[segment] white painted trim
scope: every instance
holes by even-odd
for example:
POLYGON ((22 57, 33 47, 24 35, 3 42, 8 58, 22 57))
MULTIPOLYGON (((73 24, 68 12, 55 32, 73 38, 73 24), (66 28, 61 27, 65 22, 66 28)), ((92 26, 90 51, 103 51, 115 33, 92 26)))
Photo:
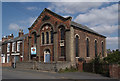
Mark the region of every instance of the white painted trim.
POLYGON ((91 57, 87 57, 85 58, 89 58, 91 57))
POLYGON ((7 54, 7 56, 10 56, 10 54, 7 54))
POLYGON ((79 34, 75 34, 75 39, 77 35, 79 38, 80 40, 80 38, 79 34))
POLYGON ((13 53, 10 55, 20 55, 20 53, 13 53))
POLYGON ((86 36, 85 40, 87 40, 87 38, 89 39, 90 42, 90 38, 88 37, 87 37, 86 36))
POLYGON ((96 38, 94 41, 94 43, 96 39, 97 43, 98 43, 97 39, 96 38))

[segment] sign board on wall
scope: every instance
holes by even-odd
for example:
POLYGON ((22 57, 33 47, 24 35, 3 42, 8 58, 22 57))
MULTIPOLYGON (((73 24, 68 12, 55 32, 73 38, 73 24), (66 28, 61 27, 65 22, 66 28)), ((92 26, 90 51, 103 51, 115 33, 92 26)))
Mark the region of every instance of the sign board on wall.
POLYGON ((31 47, 31 55, 36 55, 36 47, 31 47))

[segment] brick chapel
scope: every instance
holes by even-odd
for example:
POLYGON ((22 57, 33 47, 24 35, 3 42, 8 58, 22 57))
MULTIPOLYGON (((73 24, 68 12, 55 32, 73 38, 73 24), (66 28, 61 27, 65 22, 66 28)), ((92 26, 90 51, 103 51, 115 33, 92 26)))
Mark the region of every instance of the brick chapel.
POLYGON ((31 61, 34 59, 41 62, 51 62, 68 61, 74 63, 76 63, 79 59, 83 59, 87 62, 88 62, 95 57, 97 57, 99 54, 101 57, 102 58, 106 56, 106 37, 94 31, 86 26, 80 24, 72 21, 72 17, 67 17, 65 18, 55 13, 50 10, 45 8, 40 15, 32 25, 29 29, 29 33, 28 34, 24 34, 23 31, 19 31, 19 36, 15 38, 13 37, 15 36, 11 35, 7 37, 3 37, 2 46, 2 52, 1 56, 4 57, 5 61, 3 62, 8 62, 12 60, 13 56, 17 56, 17 61, 31 61), (9 60, 8 58, 9 56, 9 60))

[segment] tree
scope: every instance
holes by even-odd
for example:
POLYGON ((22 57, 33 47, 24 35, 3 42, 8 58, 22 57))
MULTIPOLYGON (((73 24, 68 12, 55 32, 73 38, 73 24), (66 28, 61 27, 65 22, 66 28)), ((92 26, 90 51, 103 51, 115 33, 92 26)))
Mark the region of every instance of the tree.
POLYGON ((112 52, 113 53, 108 54, 108 56, 104 58, 104 61, 108 63, 119 63, 120 65, 120 51, 117 49, 112 52))

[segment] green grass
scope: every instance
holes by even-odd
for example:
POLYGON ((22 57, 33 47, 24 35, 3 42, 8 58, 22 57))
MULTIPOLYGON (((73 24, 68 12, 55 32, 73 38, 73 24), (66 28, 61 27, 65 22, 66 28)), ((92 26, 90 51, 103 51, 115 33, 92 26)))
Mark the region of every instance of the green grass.
POLYGON ((75 72, 79 71, 75 68, 71 67, 72 68, 60 69, 58 72, 60 73, 71 72, 75 72))

